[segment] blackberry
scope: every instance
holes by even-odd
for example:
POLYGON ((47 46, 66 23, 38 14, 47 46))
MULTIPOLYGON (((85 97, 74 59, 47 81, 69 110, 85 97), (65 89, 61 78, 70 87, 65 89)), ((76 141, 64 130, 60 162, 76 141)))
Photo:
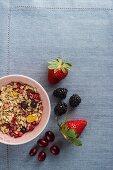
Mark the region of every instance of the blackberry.
POLYGON ((26 128, 24 127, 22 127, 21 130, 22 133, 26 133, 26 128))
POLYGON ((54 111, 57 116, 60 116, 66 113, 67 111, 67 104, 63 102, 60 102, 55 106, 54 111))
POLYGON ((34 99, 33 102, 32 100, 30 105, 32 108, 36 108, 37 107, 37 103, 34 99))
POLYGON ((56 88, 58 89, 54 90, 53 95, 58 98, 65 99, 67 94, 68 90, 64 88, 56 88))
POLYGON ((27 105, 26 101, 22 101, 21 104, 21 106, 25 111, 28 107, 28 103, 27 105))
POLYGON ((75 107, 76 107, 81 103, 81 99, 79 95, 75 94, 74 94, 70 97, 69 102, 70 106, 74 108, 75 107))

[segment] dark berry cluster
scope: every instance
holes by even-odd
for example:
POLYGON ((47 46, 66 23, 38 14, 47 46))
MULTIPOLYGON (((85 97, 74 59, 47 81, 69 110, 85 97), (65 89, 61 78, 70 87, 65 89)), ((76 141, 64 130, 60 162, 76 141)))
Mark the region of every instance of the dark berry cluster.
MULTIPOLYGON (((51 131, 47 131, 45 134, 45 136, 37 141, 37 144, 30 150, 29 155, 31 156, 35 156, 37 154, 39 147, 44 148, 48 146, 49 144, 49 142, 53 142, 55 140, 55 136, 53 132, 51 131)), ((60 150, 58 146, 53 144, 50 148, 50 150, 49 148, 50 152, 54 155, 58 155, 60 152, 60 150)), ((46 158, 46 152, 43 150, 41 150, 38 155, 38 158, 36 158, 40 161, 44 161, 46 158)))
POLYGON ((66 88, 56 88, 58 89, 54 90, 53 95, 58 98, 63 99, 65 99, 68 91, 66 88))
POLYGON ((81 99, 80 96, 76 95, 78 94, 74 94, 70 97, 69 102, 70 106, 72 107, 76 107, 81 103, 81 99))
MULTIPOLYGON (((55 105, 54 111, 57 116, 60 116, 66 113, 67 111, 68 106, 67 105, 65 102, 60 101, 56 106, 55 105)), ((53 95, 58 98, 61 99, 65 99, 68 91, 66 88, 58 88, 54 90, 53 95)), ((81 103, 81 99, 79 95, 75 94, 73 94, 69 99, 69 103, 71 107, 75 108, 76 107, 81 103)))
POLYGON ((57 116, 60 116, 66 113, 67 111, 67 104, 63 102, 60 102, 55 106, 54 111, 57 116))

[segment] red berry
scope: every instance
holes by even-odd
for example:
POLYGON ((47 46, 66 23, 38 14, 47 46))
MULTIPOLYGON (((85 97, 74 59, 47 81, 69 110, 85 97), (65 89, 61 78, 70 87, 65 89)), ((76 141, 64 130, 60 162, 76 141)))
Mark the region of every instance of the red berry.
POLYGON ((13 128, 13 131, 16 131, 17 129, 17 127, 15 125, 13 128))
POLYGON ((18 137, 21 137, 23 134, 20 130, 18 133, 18 137))
POLYGON ((21 84, 18 82, 16 84, 18 89, 19 87, 20 89, 21 84))
POLYGON ((22 94, 23 93, 23 89, 19 89, 19 93, 22 94))
POLYGON ((37 154, 38 148, 36 145, 35 147, 33 147, 29 152, 30 157, 31 156, 35 156, 37 154))
POLYGON ((60 152, 60 150, 58 146, 54 145, 52 145, 50 149, 50 152, 55 155, 58 155, 60 152))
POLYGON ((7 123, 5 124, 6 128, 10 129, 8 128, 10 128, 10 124, 7 123))
POLYGON ((39 121, 35 121, 32 123, 34 126, 38 125, 40 121, 38 120, 39 121))
POLYGON ((10 128, 11 130, 14 126, 14 124, 10 124, 10 128))
POLYGON ((19 137, 18 134, 14 134, 14 138, 18 138, 19 137))
POLYGON ((14 122, 18 119, 14 116, 13 118, 12 118, 13 123, 14 122))
POLYGON ((33 96, 34 101, 35 100, 39 100, 40 98, 38 93, 34 93, 33 96))
POLYGON ((64 63, 64 61, 60 58, 56 58, 56 59, 49 62, 48 63, 48 79, 51 84, 55 84, 59 82, 61 80, 65 78, 68 74, 68 70, 70 70, 71 66, 72 65, 68 63, 64 63))
POLYGON ((48 146, 48 142, 47 139, 39 139, 37 142, 37 143, 40 147, 44 147, 48 146))
POLYGON ((15 135, 13 134, 15 133, 11 132, 8 134, 12 137, 15 135))
POLYGON ((30 89, 28 89, 27 92, 27 96, 28 98, 32 98, 34 93, 34 91, 30 89))
POLYGON ((27 92, 33 94, 34 92, 32 89, 28 89, 27 92))
POLYGON ((14 131, 10 128, 8 129, 9 131, 8 130, 9 134, 14 131))
POLYGON ((34 130, 35 126, 31 124, 29 127, 29 131, 30 131, 34 130))
POLYGON ((54 70, 52 69, 53 70, 48 69, 48 81, 52 84, 56 84, 60 81, 54 76, 54 70))
POLYGON ((44 161, 46 157, 46 153, 43 151, 41 151, 38 156, 38 160, 40 161, 44 161))
POLYGON ((47 131, 45 134, 46 139, 50 142, 53 142, 55 138, 55 136, 53 132, 51 131, 47 131))
POLYGON ((65 73, 60 69, 54 74, 57 79, 60 80, 64 79, 68 74, 68 70, 65 70, 65 73))

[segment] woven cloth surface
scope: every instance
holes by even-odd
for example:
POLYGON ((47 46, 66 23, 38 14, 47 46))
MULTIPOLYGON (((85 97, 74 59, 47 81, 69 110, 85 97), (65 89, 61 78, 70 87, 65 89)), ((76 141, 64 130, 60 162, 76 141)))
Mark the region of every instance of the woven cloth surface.
POLYGON ((42 163, 37 163, 37 157, 31 159, 28 155, 29 150, 38 138, 26 144, 18 146, 8 146, 0 143, 0 170, 46 170, 60 170, 113 170, 113 1, 111 0, 103 1, 105 0, 62 0, 52 1, 54 0, 28 0, 14 0, 10 1, 6 0, 0 0, 0 76, 11 74, 23 74, 31 77, 40 83, 46 90, 50 98, 52 107, 52 111, 50 119, 45 131, 49 129, 54 131, 56 135, 56 139, 55 143, 61 147, 61 152, 59 156, 55 157, 48 152, 47 153, 47 159, 42 163), (82 97, 82 102, 77 109, 68 114, 68 117, 77 119, 81 119, 83 118, 88 120, 88 125, 84 133, 81 137, 83 143, 83 147, 75 147, 64 141, 58 131, 53 111, 56 101, 52 96, 52 91, 57 87, 65 87, 69 90, 67 98, 67 103, 70 96, 74 93, 78 93, 82 97), (67 78, 56 86, 50 86, 47 81, 47 61, 57 56, 62 56, 65 60, 70 61, 73 65, 71 72, 67 78))

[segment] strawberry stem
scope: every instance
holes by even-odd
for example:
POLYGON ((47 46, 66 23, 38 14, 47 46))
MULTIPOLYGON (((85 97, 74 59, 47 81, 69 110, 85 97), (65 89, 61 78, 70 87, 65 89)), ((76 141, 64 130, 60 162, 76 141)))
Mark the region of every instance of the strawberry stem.
POLYGON ((58 120, 58 116, 56 117, 57 123, 57 125, 60 126, 60 124, 58 120))

